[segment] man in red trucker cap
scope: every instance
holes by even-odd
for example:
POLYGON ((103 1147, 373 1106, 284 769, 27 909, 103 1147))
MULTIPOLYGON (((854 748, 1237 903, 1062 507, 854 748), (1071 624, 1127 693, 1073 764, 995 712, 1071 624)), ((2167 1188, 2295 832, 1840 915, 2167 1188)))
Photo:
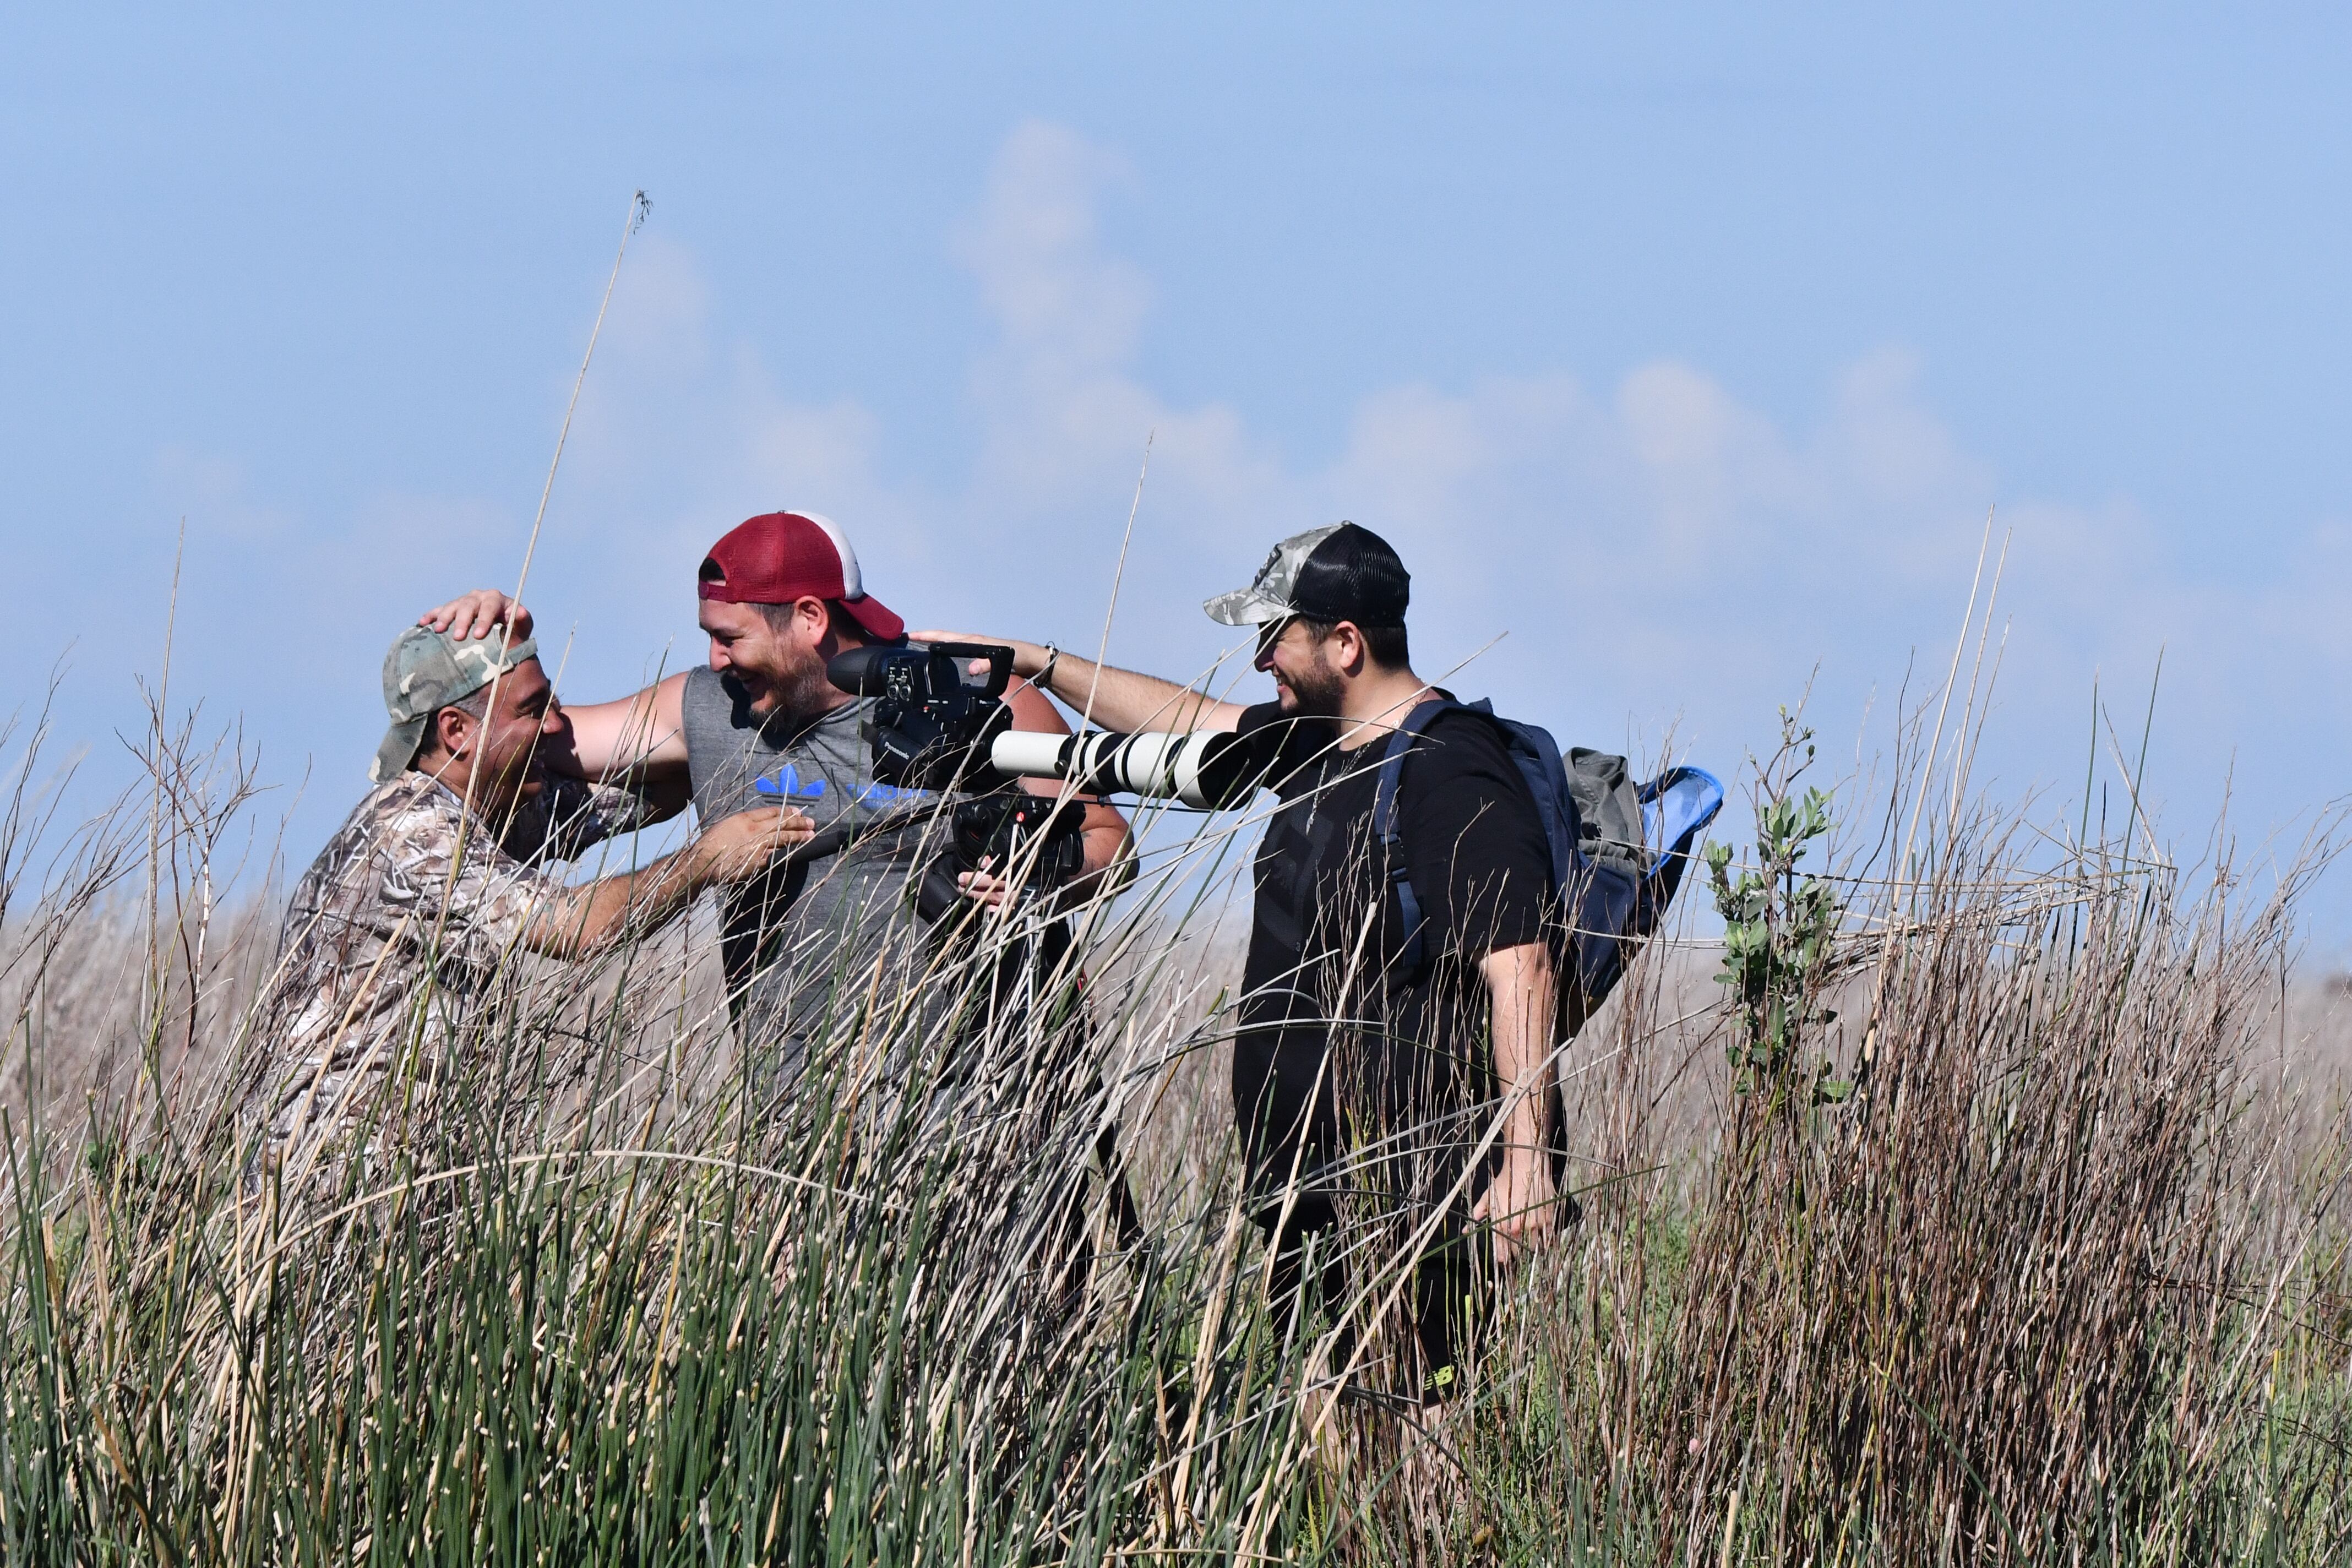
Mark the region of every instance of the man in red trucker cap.
MULTIPOLYGON (((861 724, 873 704, 829 681, 827 661, 846 649, 903 638, 904 620, 868 593, 846 533, 824 515, 799 509, 752 516, 716 542, 698 570, 698 623, 709 640, 708 667, 685 671, 620 700, 571 706, 572 748, 548 765, 593 781, 629 773, 665 816, 691 805, 706 823, 754 804, 789 804, 811 816, 820 833, 845 820, 863 821, 905 796, 877 780, 861 724)), ((902 816, 904 826, 860 835, 849 848, 828 859, 782 869, 730 895, 722 912, 722 954, 737 1021, 771 1088, 785 1090, 798 1079, 821 1024, 839 1027, 840 999, 870 997, 891 965, 918 962, 923 934, 909 910, 908 879, 919 877, 938 836, 902 816)), ((1130 839, 1124 817, 1106 805, 1087 806, 1084 868, 1060 898, 1074 904, 1124 872, 1130 839)), ((509 624, 517 637, 530 635, 530 612, 495 589, 478 590, 425 613, 421 623, 462 640, 509 624)), ((1067 733, 1051 700, 1024 681, 1007 693, 1016 729, 1067 733)), ((967 896, 996 904, 1012 890, 985 873, 961 877, 967 896)), ((1052 781, 1034 781, 1040 794, 1058 788, 1052 781)))

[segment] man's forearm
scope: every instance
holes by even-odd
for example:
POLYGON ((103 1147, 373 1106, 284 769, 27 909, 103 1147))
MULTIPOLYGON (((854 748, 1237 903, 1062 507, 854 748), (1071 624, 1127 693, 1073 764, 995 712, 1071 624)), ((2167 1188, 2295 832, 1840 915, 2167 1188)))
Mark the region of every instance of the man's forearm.
POLYGON ((1493 1059, 1506 1101, 1506 1117, 1499 1132, 1505 1159, 1474 1208, 1474 1216, 1491 1225, 1495 1261, 1508 1267, 1555 1234, 1559 1220, 1556 1185, 1550 1160, 1551 1118, 1556 1076, 1550 1042, 1554 1016, 1554 984, 1549 950, 1542 942, 1491 952, 1481 963, 1493 997, 1493 1059))
POLYGON ((1181 732, 1196 730, 1232 730, 1238 724, 1239 708, 1160 678, 1099 664, 1065 651, 1053 660, 1049 690, 1097 728, 1125 731, 1155 731, 1181 732))
POLYGON ((1061 892, 1067 907, 1118 891, 1134 879, 1133 835, 1125 820, 1106 807, 1090 807, 1083 838, 1085 859, 1079 875, 1061 892))
POLYGON ((1504 1142, 1512 1152, 1541 1151, 1548 1146, 1556 1068, 1550 1039, 1555 997, 1551 958, 1548 946, 1538 942, 1490 952, 1481 964, 1492 996, 1492 1034, 1496 1073, 1508 1107, 1504 1142))
POLYGON ((1095 728, 1130 732, 1147 731, 1235 730, 1243 709, 1159 678, 1102 665, 1066 650, 1051 652, 1041 644, 977 634, 924 630, 914 635, 926 643, 947 641, 1009 646, 1013 649, 1015 672, 1034 684, 1040 684, 1095 728))
POLYGON ((544 955, 561 958, 575 957, 604 945, 635 921, 648 927, 661 924, 699 891, 702 886, 690 846, 633 872, 612 875, 571 890, 538 912, 524 935, 525 945, 544 955))
POLYGON ((642 791, 658 792, 687 780, 688 770, 683 731, 683 675, 673 675, 638 693, 609 702, 567 706, 569 746, 547 753, 551 769, 597 782, 620 783, 626 779, 642 791))

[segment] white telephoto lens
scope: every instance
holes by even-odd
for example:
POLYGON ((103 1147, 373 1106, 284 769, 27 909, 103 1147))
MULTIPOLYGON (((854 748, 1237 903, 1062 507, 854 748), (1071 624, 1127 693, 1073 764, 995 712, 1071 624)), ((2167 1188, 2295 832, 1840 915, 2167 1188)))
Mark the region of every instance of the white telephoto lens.
POLYGON ((1229 805, 1234 781, 1230 768, 1213 770, 1222 753, 1237 743, 1234 735, 1220 731, 1194 731, 1186 733, 1090 731, 1076 738, 1010 731, 992 742, 991 762, 1003 774, 1076 780, 1087 791, 1175 800, 1194 807, 1216 808, 1229 805))
POLYGON ((998 735, 991 743, 991 763, 997 772, 1008 776, 1062 777, 1072 736, 1015 731, 998 735))
POLYGON ((1148 796, 1173 798, 1195 807, 1208 804, 1201 790, 1199 772, 1207 735, 1197 733, 1139 733, 1129 737, 1119 745, 1113 763, 1121 787, 1148 796))

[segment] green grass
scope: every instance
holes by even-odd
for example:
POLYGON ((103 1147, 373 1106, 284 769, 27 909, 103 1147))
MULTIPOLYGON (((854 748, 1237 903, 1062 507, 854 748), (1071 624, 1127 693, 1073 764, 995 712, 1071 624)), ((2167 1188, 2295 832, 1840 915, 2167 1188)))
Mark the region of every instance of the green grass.
MULTIPOLYGON (((2059 898, 1998 816, 1955 816, 1900 888, 1858 882, 1799 1016, 1831 1013, 1736 1088, 1737 1006, 1689 1020, 1676 967, 1654 954, 1571 1054, 1570 1123, 1594 1173, 1580 1227, 1511 1281, 1466 1396, 1415 1423, 1322 1398, 1325 1344, 1285 1342, 1262 1308, 1255 1233, 1236 1222, 1224 1145, 1144 1159, 1148 1244, 1118 1250, 1092 1150, 1107 1121, 1136 1136, 1171 1068, 1211 1050, 1228 1024, 1193 943, 1198 885, 1161 869, 1094 932, 1089 996, 971 1027, 953 1048, 845 984, 817 1069, 783 1109, 761 1109, 752 1074, 710 1066, 715 1030, 660 942, 526 975, 431 1095, 397 1157, 300 1195, 247 1193, 236 1100, 253 935, 163 917, 153 943, 67 889, 10 918, 13 1005, 13 1048, 55 1082, 75 1029, 106 1092, 14 1115, 0 1282, 0 1556, 11 1563, 699 1563, 2336 1562, 2351 1536, 2340 1134, 2290 1119, 2256 1073, 2294 891, 2242 916, 2087 848, 2059 898), (1850 1101, 1787 1092, 1826 1062, 1850 1071, 1867 1026, 1875 1064, 1850 1101), (110 1040, 76 997, 110 974, 121 994, 110 1040)), ((1385 1295, 1394 1272, 1368 1269, 1359 1296, 1385 1295)), ((164 875, 155 910, 189 910, 164 875)))

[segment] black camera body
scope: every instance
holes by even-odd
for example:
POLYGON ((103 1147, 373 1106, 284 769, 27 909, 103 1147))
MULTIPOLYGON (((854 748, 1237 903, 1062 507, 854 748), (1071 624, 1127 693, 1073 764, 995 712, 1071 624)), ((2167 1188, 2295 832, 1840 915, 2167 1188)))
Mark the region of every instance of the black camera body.
POLYGON ((836 688, 877 700, 865 727, 878 782, 892 787, 937 791, 990 791, 1007 782, 988 764, 989 742, 1011 728, 1012 713, 1003 698, 1013 673, 1013 649, 998 645, 941 643, 921 649, 900 646, 866 647, 839 655, 827 664, 828 678, 836 688), (970 663, 985 659, 989 667, 987 677, 977 680, 967 673, 970 663))
POLYGON ((919 649, 898 645, 855 648, 828 661, 827 677, 836 688, 877 700, 865 726, 877 782, 898 788, 970 795, 950 807, 948 851, 924 878, 918 902, 924 918, 936 921, 953 910, 961 897, 954 872, 1023 868, 1028 889, 1047 891, 1070 880, 1083 868, 1083 801, 1059 802, 1032 795, 990 763, 990 745, 1012 727, 1013 713, 1003 696, 1013 675, 1013 649, 1001 645, 941 643, 919 649), (975 679, 969 667, 985 660, 988 674, 975 679))

